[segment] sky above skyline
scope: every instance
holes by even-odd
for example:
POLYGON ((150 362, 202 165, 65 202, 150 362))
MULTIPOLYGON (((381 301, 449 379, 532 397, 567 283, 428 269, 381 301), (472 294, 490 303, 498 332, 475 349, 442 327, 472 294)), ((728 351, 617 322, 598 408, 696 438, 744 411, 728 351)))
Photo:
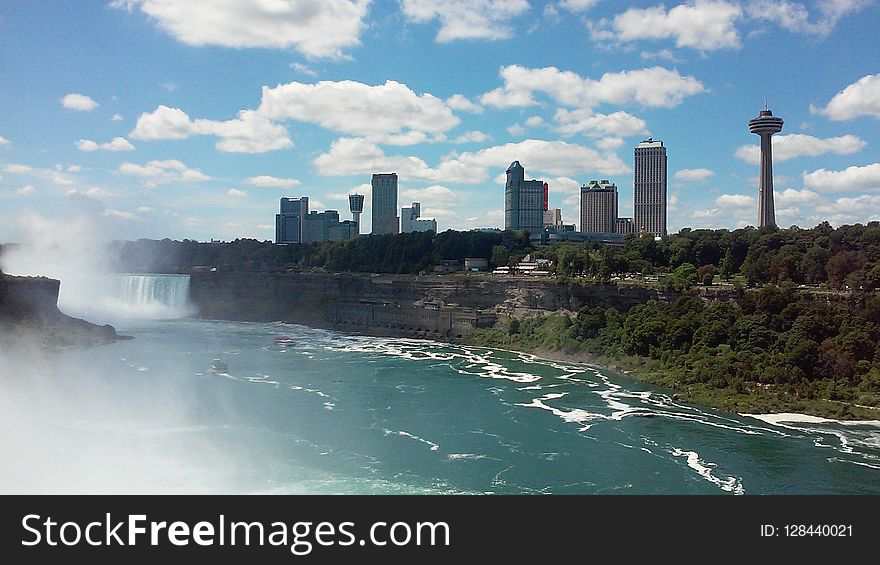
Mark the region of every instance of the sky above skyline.
POLYGON ((621 216, 632 215, 633 147, 650 135, 668 147, 669 232, 685 227, 734 228, 757 224, 758 139, 746 125, 765 105, 786 121, 782 133, 773 137, 777 224, 811 227, 826 219, 834 225, 880 220, 880 12, 877 0, 697 0, 686 2, 619 2, 608 0, 90 0, 4 2, 0 11, 0 242, 19 241, 87 219, 113 238, 272 239, 280 196, 310 196, 312 210, 335 209, 349 219, 347 194, 357 191, 367 196, 362 232, 370 230, 369 182, 372 172, 399 173, 399 207, 418 200, 424 217, 436 217, 439 230, 503 225, 504 170, 513 159, 522 162, 527 176, 549 182, 551 208, 562 208, 564 222, 578 224, 579 187, 591 180, 608 179, 619 186, 621 216))

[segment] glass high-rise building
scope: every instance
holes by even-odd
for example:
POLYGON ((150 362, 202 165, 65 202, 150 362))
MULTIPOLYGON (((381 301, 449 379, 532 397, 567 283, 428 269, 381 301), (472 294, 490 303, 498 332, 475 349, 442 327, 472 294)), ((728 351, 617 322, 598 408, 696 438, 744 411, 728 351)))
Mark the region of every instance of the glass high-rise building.
POLYGON ((525 180, 524 168, 518 161, 514 161, 506 171, 507 177, 505 188, 505 230, 524 230, 534 234, 539 234, 543 232, 544 221, 544 213, 548 208, 548 184, 540 180, 525 180))
POLYGON ((372 234, 399 234, 399 219, 397 215, 398 179, 397 173, 372 174, 371 186, 372 190, 372 234))
POLYGON ((309 214, 309 197, 296 198, 290 197, 283 197, 280 201, 280 213, 276 215, 275 238, 275 242, 279 244, 294 243, 301 243, 303 240, 303 226, 305 217, 309 214))
POLYGON ((665 236, 667 232, 667 153, 662 141, 653 140, 649 138, 637 145, 634 151, 634 227, 636 233, 648 233, 658 236, 665 236))

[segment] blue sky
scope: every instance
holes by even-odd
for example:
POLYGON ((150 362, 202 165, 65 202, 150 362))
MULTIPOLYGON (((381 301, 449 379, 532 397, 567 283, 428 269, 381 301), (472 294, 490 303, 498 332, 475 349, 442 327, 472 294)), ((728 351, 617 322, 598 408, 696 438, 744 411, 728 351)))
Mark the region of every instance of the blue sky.
POLYGON ((348 218, 346 194, 356 190, 368 195, 364 230, 369 230, 369 180, 372 172, 399 172, 401 205, 420 200, 424 217, 436 217, 440 230, 503 225, 503 171, 511 160, 521 160, 528 176, 549 182, 551 208, 561 207, 566 223, 577 223, 577 188, 591 179, 608 179, 619 185, 621 215, 632 214, 632 147, 650 135, 665 142, 669 157, 669 228, 754 226, 757 219, 757 139, 746 127, 767 100, 774 113, 786 120, 782 134, 774 137, 777 221, 781 225, 812 226, 826 219, 836 225, 880 219, 880 13, 877 0, 701 0, 665 3, 600 0, 252 0, 93 0, 77 2, 11 1, 0 7, 0 242, 17 241, 86 219, 114 238, 271 239, 280 196, 310 196, 313 209, 335 208, 348 218))

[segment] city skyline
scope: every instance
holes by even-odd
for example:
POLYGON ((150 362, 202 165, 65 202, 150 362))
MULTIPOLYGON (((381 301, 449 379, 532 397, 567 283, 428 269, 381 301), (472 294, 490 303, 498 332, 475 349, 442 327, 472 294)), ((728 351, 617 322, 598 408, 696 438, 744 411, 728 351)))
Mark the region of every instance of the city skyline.
MULTIPOLYGON (((420 202, 422 217, 436 218, 441 230, 504 226, 504 172, 513 160, 521 161, 529 176, 549 183, 549 209, 561 209, 566 222, 577 223, 580 186, 592 179, 607 179, 618 186, 621 217, 634 216, 632 147, 652 135, 668 147, 668 229, 757 225, 760 144, 745 125, 765 103, 785 119, 785 130, 773 137, 776 224, 810 227, 826 219, 835 225, 880 219, 880 45, 872 38, 880 19, 877 1, 845 0, 828 1, 700 0, 667 3, 591 0, 434 2, 426 0, 332 0, 307 11, 282 1, 270 18, 259 4, 166 0, 110 0, 84 3, 8 3, 0 7, 0 64, 6 80, 0 95, 0 242, 20 241, 58 225, 59 237, 71 237, 86 218, 107 238, 273 239, 280 197, 308 194, 312 210, 336 209, 347 219, 349 193, 360 192, 371 210, 370 173, 395 170, 400 174, 399 203, 420 202), (199 16, 211 9, 212 27, 199 16)), ((370 214, 363 214, 361 233, 372 232, 370 214)))

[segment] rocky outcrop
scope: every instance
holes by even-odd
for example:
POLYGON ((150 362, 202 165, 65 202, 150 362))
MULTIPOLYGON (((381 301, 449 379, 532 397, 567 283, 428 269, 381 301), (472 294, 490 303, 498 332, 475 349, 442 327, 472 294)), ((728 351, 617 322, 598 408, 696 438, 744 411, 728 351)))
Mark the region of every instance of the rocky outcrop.
POLYGON ((554 280, 522 277, 500 277, 486 274, 400 275, 310 272, 259 273, 207 271, 191 273, 190 297, 202 317, 257 321, 282 321, 351 329, 352 325, 394 330, 411 335, 459 336, 479 327, 491 326, 498 316, 515 315, 520 317, 560 311, 575 312, 588 305, 623 310, 651 299, 671 301, 679 297, 643 286, 559 283, 554 280))
POLYGON ((62 313, 57 306, 60 281, 43 277, 20 277, 0 274, 0 344, 22 339, 35 340, 49 348, 102 344, 125 338, 118 335, 115 329, 109 325, 100 326, 62 313))

